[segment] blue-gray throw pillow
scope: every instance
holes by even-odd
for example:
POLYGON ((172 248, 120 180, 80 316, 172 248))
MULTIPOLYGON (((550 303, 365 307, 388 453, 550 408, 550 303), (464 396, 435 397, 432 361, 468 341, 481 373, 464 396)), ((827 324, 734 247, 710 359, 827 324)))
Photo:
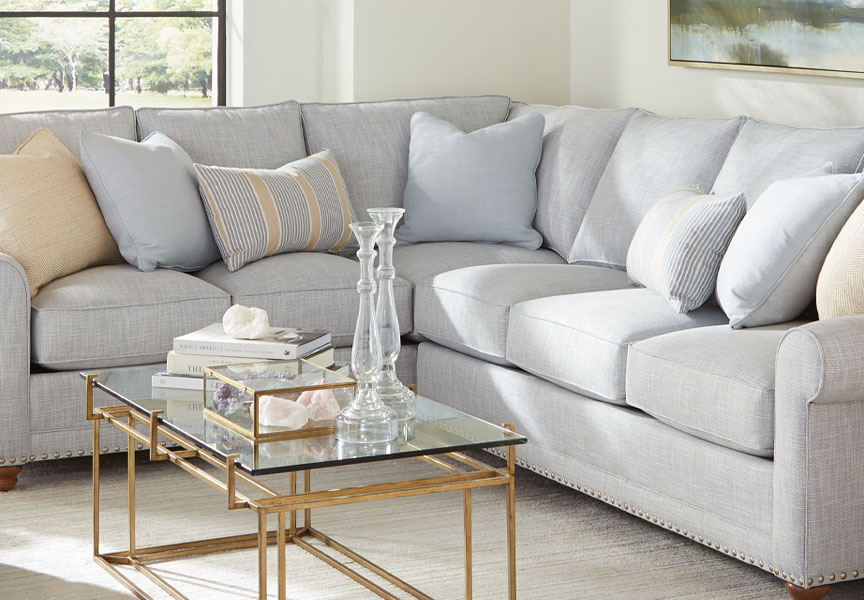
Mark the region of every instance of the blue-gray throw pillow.
POLYGON ((198 190, 198 180, 191 159, 181 147, 162 133, 155 132, 140 143, 83 130, 80 136, 81 163, 109 230, 117 243, 125 261, 143 271, 151 271, 158 267, 187 271, 197 271, 221 259, 198 190))
POLYGON ((513 120, 466 133, 450 123, 423 112, 412 115, 409 151, 409 172, 404 197, 405 216, 403 225, 396 232, 397 239, 403 242, 467 241, 472 242, 505 243, 532 249, 540 248, 542 237, 532 226, 537 204, 536 170, 541 157, 545 117, 537 113, 530 113, 513 120))

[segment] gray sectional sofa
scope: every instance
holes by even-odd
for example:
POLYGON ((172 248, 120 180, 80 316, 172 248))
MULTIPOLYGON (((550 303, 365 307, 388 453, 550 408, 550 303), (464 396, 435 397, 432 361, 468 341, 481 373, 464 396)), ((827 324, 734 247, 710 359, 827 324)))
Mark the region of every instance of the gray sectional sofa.
MULTIPOLYGON (((399 205, 406 180, 410 115, 422 109, 470 131, 534 110, 546 115, 544 153, 538 172, 538 206, 535 225, 545 240, 541 250, 463 242, 411 244, 395 249, 396 300, 405 342, 399 365, 401 377, 428 396, 493 422, 513 422, 531 442, 519 448, 517 464, 795 584, 790 592, 864 577, 864 316, 733 331, 716 303, 680 316, 655 292, 631 287, 623 270, 608 267, 638 225, 638 215, 609 209, 622 197, 658 198, 674 189, 696 185, 722 193, 744 191, 751 202, 772 182, 833 163, 836 172, 856 172, 864 155, 864 129, 807 130, 748 119, 690 119, 661 117, 638 109, 610 110, 524 105, 499 96, 342 104, 284 104, 252 108, 102 110, 0 115, 0 152, 11 152, 38 127, 47 127, 76 154, 82 127, 134 140, 160 130, 183 146, 195 162, 225 166, 274 168, 312 152, 333 149, 357 214, 378 205, 399 205)), ((31 302, 24 273, 13 258, 0 254, 0 468, 90 453, 90 431, 84 415, 80 370, 160 362, 176 336, 215 321, 234 302, 266 308, 274 322, 332 329, 338 356, 347 357, 355 319, 357 266, 350 256, 298 253, 273 256, 230 273, 220 261, 194 275, 165 270, 144 274, 125 264, 91 268, 46 285, 31 302)), ((125 452, 125 437, 106 432, 100 452, 125 452)))

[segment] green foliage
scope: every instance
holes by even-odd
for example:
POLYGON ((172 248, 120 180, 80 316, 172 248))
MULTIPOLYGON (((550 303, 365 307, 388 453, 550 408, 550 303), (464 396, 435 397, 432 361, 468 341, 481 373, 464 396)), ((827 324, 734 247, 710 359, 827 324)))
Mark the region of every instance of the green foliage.
MULTIPOLYGON (((61 91, 73 91, 78 89, 103 90, 107 82, 108 60, 108 18, 0 18, 0 89, 51 89, 61 91)), ((155 18, 145 17, 125 18, 117 17, 116 22, 116 78, 118 90, 167 92, 171 90, 198 90, 206 96, 212 80, 213 32, 210 18, 166 17, 155 18)), ((107 9, 108 0, 2 0, 4 10, 74 10, 103 11, 107 9)), ((117 10, 160 11, 185 10, 212 10, 212 0, 117 0, 117 10)))

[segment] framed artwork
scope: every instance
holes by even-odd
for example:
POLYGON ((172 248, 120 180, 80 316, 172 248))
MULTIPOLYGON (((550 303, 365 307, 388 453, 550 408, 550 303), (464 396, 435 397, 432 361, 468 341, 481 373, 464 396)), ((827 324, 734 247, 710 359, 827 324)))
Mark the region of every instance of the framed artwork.
POLYGON ((669 65, 739 69, 864 78, 864 0, 669 0, 669 65))

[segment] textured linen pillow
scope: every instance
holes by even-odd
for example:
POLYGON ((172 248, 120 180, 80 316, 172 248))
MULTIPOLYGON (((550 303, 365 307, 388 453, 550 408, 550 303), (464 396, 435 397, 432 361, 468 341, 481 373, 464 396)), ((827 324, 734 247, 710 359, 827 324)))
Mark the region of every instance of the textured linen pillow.
POLYGON ((201 193, 210 224, 222 257, 230 271, 235 271, 246 264, 274 254, 296 251, 340 251, 351 241, 350 225, 353 217, 343 179, 329 150, 287 164, 277 170, 240 169, 195 165, 201 193))
POLYGON ((840 232, 833 244, 826 258, 819 275, 816 291, 817 310, 820 319, 864 314, 864 204, 861 204, 853 213, 840 232))
POLYGON ((507 243, 531 249, 540 248, 542 237, 532 226, 537 204, 536 170, 541 156, 545 117, 537 113, 530 113, 511 121, 493 125, 466 134, 452 124, 421 111, 412 115, 409 151, 409 174, 404 196, 405 217, 403 225, 396 231, 396 239, 405 242, 466 241, 473 242, 507 243))
POLYGON ((107 228, 81 167, 67 148, 55 138, 48 129, 38 129, 13 155, 0 155, 0 251, 14 258, 24 269, 29 283, 31 297, 36 295, 42 285, 90 266, 122 261, 117 246, 107 228))
POLYGON ((80 136, 82 166, 109 228, 125 260, 142 271, 152 271, 157 267, 170 268, 182 271, 198 271, 220 258, 198 191, 198 183, 192 161, 180 146, 162 133, 153 133, 140 143, 83 130, 80 136))
POLYGON ((716 292, 719 303, 730 319, 730 324, 734 329, 786 322, 798 316, 814 299, 819 272, 831 246, 845 223, 864 197, 864 180, 860 174, 842 174, 782 180, 771 184, 745 216, 731 242, 719 269, 716 292))
POLYGON ((679 190, 665 197, 651 208, 638 227, 627 256, 627 273, 632 282, 656 291, 665 297, 680 314, 701 307, 713 293, 721 260, 746 210, 746 200, 743 194, 724 196, 706 195, 697 190, 679 190))

